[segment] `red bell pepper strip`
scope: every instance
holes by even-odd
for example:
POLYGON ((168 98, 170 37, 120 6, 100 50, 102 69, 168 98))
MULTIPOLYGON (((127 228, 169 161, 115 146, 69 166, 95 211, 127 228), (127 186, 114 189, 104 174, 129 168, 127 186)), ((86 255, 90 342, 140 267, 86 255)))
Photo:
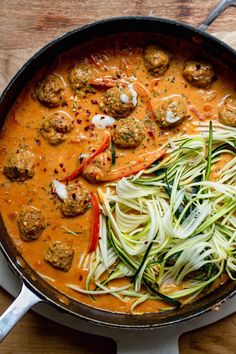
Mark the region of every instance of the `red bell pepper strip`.
POLYGON ((117 85, 122 86, 127 86, 129 82, 127 80, 118 78, 117 79, 109 76, 101 76, 96 78, 88 80, 88 84, 92 86, 98 86, 105 88, 111 88, 117 86, 117 85))
POLYGON ((98 149, 94 152, 87 158, 83 160, 83 162, 68 176, 67 176, 60 180, 62 182, 66 182, 71 180, 77 177, 87 165, 89 165, 95 158, 97 156, 105 150, 109 145, 111 139, 110 134, 106 134, 106 136, 104 140, 98 149))
POLYGON ((142 170, 146 169, 148 167, 154 162, 166 154, 166 150, 160 150, 162 151, 155 152, 151 154, 149 154, 146 158, 146 160, 142 160, 137 161, 134 165, 125 166, 108 174, 104 175, 98 175, 97 178, 98 181, 105 182, 113 181, 121 178, 130 176, 135 174, 142 170))
POLYGON ((117 81, 109 77, 100 77, 92 79, 91 79, 88 81, 89 85, 94 86, 100 86, 105 88, 109 88, 114 87, 117 85, 117 81))
POLYGON ((146 101, 147 109, 149 115, 151 119, 155 119, 155 116, 154 111, 152 105, 151 99, 151 95, 148 89, 139 82, 134 82, 133 87, 134 85, 134 88, 138 93, 140 96, 144 97, 146 101))
POLYGON ((88 253, 94 252, 96 250, 98 243, 99 239, 100 219, 100 210, 98 198, 97 194, 93 193, 91 193, 92 211, 91 231, 90 245, 89 246, 88 253))

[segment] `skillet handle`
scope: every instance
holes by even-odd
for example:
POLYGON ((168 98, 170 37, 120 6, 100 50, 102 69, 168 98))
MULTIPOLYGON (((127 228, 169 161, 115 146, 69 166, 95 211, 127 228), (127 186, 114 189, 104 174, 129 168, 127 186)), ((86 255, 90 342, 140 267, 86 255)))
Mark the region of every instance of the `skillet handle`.
POLYGON ((21 318, 31 307, 37 303, 42 302, 42 299, 40 298, 36 295, 23 284, 21 292, 11 305, 0 317, 0 343, 5 337, 13 328, 16 324, 21 318))
POLYGON ((218 3, 218 4, 210 13, 207 17, 202 23, 199 27, 199 29, 203 31, 207 30, 208 26, 217 19, 220 14, 226 9, 231 6, 236 6, 236 0, 223 0, 218 3))

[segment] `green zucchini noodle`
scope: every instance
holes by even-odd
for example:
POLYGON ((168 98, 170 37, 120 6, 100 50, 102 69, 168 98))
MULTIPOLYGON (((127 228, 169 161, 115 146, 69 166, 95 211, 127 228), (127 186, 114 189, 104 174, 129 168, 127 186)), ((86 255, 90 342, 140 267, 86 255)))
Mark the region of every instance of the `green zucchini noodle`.
POLYGON ((67 285, 73 289, 90 295, 95 299, 96 295, 109 293, 123 301, 131 301, 131 313, 141 303, 151 300, 162 300, 166 302, 161 311, 169 310, 192 301, 212 290, 224 273, 231 279, 236 279, 236 128, 226 126, 214 121, 210 124, 205 122, 197 123, 199 134, 179 137, 169 141, 165 157, 135 176, 124 178, 103 188, 98 188, 102 212, 100 220, 100 236, 99 245, 90 260, 85 290, 71 284, 67 285), (123 278, 127 281, 116 287, 114 280, 123 278), (226 153, 228 157, 223 164, 219 164, 226 153))

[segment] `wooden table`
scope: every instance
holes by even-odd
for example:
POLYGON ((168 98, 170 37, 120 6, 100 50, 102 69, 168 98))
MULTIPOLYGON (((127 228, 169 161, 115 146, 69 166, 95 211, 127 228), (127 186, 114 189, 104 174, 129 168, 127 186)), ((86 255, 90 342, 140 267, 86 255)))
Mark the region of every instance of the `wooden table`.
MULTIPOLYGON (((127 15, 154 15, 182 21, 196 26, 200 24, 218 0, 137 0, 133 1, 121 0, 117 1, 103 0, 59 0, 55 1, 49 0, 0 0, 0 9, 1 37, 0 48, 0 90, 2 90, 12 76, 20 67, 35 51, 46 43, 60 34, 83 24, 107 17, 127 15)), ((85 334, 66 328, 41 317, 31 311, 24 317, 11 334, 0 346, 0 354, 112 354, 116 353, 116 346, 112 340, 85 334)), ((231 354, 236 353, 236 313, 217 323, 193 332, 183 335, 180 340, 180 354, 231 354)), ((228 42, 236 48, 236 8, 229 8, 211 27, 208 31, 228 42)), ((12 298, 0 288, 0 314, 11 303, 12 298)))

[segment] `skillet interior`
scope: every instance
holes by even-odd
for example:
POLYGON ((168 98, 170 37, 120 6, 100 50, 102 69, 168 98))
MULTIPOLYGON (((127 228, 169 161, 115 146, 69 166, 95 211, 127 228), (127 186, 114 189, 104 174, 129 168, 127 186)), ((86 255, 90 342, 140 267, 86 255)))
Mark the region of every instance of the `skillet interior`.
MULTIPOLYGON (((189 26, 171 21, 148 17, 127 17, 101 21, 66 34, 47 45, 28 61, 12 80, 2 95, 0 102, 0 125, 2 126, 5 118, 10 108, 18 94, 35 72, 41 67, 49 62, 59 54, 73 47, 86 42, 94 38, 113 34, 121 32, 153 32, 183 39, 191 43, 199 43, 203 49, 207 50, 209 54, 227 65, 236 67, 236 53, 231 49, 221 42, 206 34, 203 34, 189 26)), ((13 267, 31 289, 44 299, 75 315, 92 320, 98 323, 119 327, 130 328, 139 328, 162 327, 194 317, 209 310, 216 304, 228 298, 236 293, 236 286, 235 282, 229 281, 210 294, 201 299, 178 310, 162 313, 157 313, 142 315, 113 314, 113 313, 95 309, 67 298, 43 281, 22 259, 12 242, 1 219, 0 222, 0 241, 4 252, 13 267)))

